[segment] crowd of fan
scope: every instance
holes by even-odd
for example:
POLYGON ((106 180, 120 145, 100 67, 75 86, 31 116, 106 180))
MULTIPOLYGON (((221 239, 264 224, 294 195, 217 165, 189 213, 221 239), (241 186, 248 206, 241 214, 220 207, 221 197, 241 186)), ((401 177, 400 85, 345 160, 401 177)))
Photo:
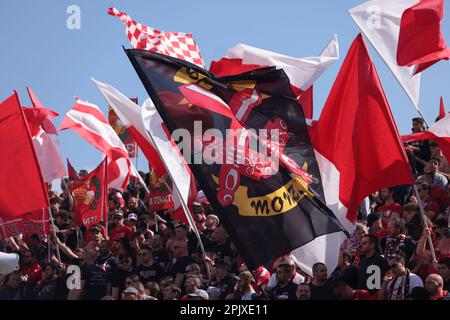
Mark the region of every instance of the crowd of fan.
MULTIPOLYGON (((197 237, 187 224, 173 220, 169 211, 148 212, 145 205, 145 194, 132 188, 123 193, 111 190, 109 197, 109 226, 98 224, 87 229, 75 226, 69 197, 65 188, 62 195, 51 194, 51 206, 57 231, 56 237, 44 238, 37 235, 10 238, 2 242, 3 251, 20 253, 20 268, 2 278, 0 284, 0 299, 127 300, 257 300, 266 299, 329 300, 333 299, 352 300, 431 300, 450 299, 450 249, 449 212, 450 186, 448 182, 450 167, 438 146, 429 141, 411 143, 407 149, 410 160, 416 170, 418 197, 411 186, 400 186, 382 190, 370 196, 370 206, 368 210, 361 209, 355 231, 341 246, 338 265, 332 273, 321 261, 314 264, 312 277, 297 267, 295 258, 289 255, 278 258, 269 265, 249 271, 205 197, 201 195, 194 204, 194 218, 206 255, 202 255, 197 237), (81 273, 79 287, 67 268, 72 265, 78 266, 81 273), (420 206, 424 207, 425 218, 421 215, 420 206), (430 245, 429 238, 433 244, 434 254, 430 245)), ((423 121, 413 118, 413 132, 423 131, 423 121)))

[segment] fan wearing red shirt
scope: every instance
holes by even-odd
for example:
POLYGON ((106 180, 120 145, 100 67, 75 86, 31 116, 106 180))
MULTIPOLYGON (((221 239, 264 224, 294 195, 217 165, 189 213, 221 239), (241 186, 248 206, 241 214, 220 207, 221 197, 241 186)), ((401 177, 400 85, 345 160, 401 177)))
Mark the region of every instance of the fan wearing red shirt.
POLYGON ((128 240, 132 240, 133 233, 132 229, 124 224, 124 217, 122 212, 116 212, 114 215, 114 222, 115 226, 111 229, 109 237, 111 242, 112 241, 118 241, 123 238, 128 238, 128 240))
POLYGON ((420 198, 421 198, 425 212, 426 215, 432 222, 440 211, 440 207, 438 203, 431 198, 431 187, 432 186, 427 183, 421 183, 418 188, 420 198))
POLYGON ((393 217, 397 217, 401 218, 403 213, 402 206, 394 201, 393 196, 393 188, 385 188, 380 190, 380 197, 384 202, 384 204, 378 207, 375 211, 380 213, 382 216, 383 227, 387 229, 387 224, 389 220, 393 217))
POLYGON ((21 275, 26 277, 27 279, 27 283, 33 285, 37 283, 42 277, 42 269, 40 265, 35 261, 35 257, 31 251, 25 251, 23 255, 23 262, 20 267, 20 269, 21 275))
POLYGON ((333 293, 338 300, 373 300, 373 298, 369 293, 368 291, 364 290, 355 290, 349 286, 346 282, 342 281, 338 281, 334 283, 333 288, 333 293))

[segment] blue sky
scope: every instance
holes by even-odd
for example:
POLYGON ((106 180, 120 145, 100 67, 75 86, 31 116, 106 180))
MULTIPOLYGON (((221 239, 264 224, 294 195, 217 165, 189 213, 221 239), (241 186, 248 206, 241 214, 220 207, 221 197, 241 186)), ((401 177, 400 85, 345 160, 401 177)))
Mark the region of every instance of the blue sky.
MULTIPOLYGON (((359 31, 346 10, 365 1, 363 0, 316 0, 312 1, 292 0, 264 1, 260 0, 241 1, 235 0, 222 1, 200 0, 153 1, 57 0, 1 0, 0 10, 3 14, 0 23, 0 44, 2 48, 0 63, 0 100, 7 98, 14 90, 18 90, 23 105, 31 105, 25 89, 29 84, 44 105, 61 114, 56 120, 57 127, 74 102, 73 95, 96 104, 106 113, 106 103, 90 80, 91 76, 111 84, 130 97, 138 97, 141 104, 148 96, 121 47, 130 47, 123 23, 105 12, 111 5, 126 12, 139 22, 166 31, 179 31, 193 33, 207 65, 213 60, 219 59, 228 49, 240 42, 289 55, 302 57, 318 55, 323 48, 335 33, 339 36, 341 59, 315 83, 315 118, 319 117, 320 112, 349 47, 359 31), (66 12, 68 5, 78 5, 81 10, 81 30, 69 30, 66 26, 66 21, 69 16, 66 12)), ((438 112, 439 99, 441 94, 450 107, 450 64, 444 61, 423 72, 421 90, 421 108, 428 122, 432 123, 438 112)), ((370 48, 400 132, 409 134, 411 118, 417 116, 414 108, 394 78, 372 48, 370 48)), ((100 161, 102 155, 72 131, 60 132, 63 158, 68 157, 76 168, 94 169, 100 161)), ((450 21, 445 17, 442 30, 447 40, 450 35, 450 21)), ((148 170, 142 154, 138 163, 139 169, 148 170)))

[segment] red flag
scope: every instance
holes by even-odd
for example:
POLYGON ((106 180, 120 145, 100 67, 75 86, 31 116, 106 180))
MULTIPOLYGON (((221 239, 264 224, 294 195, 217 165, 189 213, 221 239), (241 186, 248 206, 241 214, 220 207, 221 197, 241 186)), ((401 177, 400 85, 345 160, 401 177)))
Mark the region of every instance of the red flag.
POLYGON ((48 209, 41 209, 20 216, 9 218, 0 218, 0 234, 2 239, 6 239, 10 237, 18 236, 21 234, 23 235, 26 242, 28 237, 34 234, 40 235, 49 234, 49 213, 48 209))
POLYGON ((440 100, 440 107, 439 111, 438 120, 439 120, 443 119, 446 115, 446 112, 443 100, 443 97, 441 97, 440 100))
POLYGON ((21 215, 36 210, 49 207, 47 191, 34 147, 31 138, 30 132, 28 127, 16 92, 14 94, 0 104, 0 148, 1 152, 0 161, 0 217, 12 217, 21 215))
POLYGON ((361 33, 353 42, 330 93, 314 131, 313 142, 314 147, 320 155, 318 158, 321 175, 326 175, 324 184, 325 194, 328 205, 330 193, 338 191, 339 207, 345 206, 346 219, 355 224, 359 206, 364 198, 377 190, 391 186, 413 183, 411 171, 400 137, 378 75, 361 33))
POLYGON ((58 115, 59 114, 51 110, 43 108, 38 109, 36 108, 31 108, 23 107, 23 111, 25 115, 30 131, 31 136, 34 137, 38 135, 40 130, 43 125, 44 121, 48 120, 47 116, 48 117, 57 117, 58 115))
POLYGON ((448 60, 450 57, 450 50, 446 45, 444 38, 441 31, 441 22, 444 16, 444 0, 421 0, 419 3, 404 11, 401 20, 399 38, 397 50, 397 61, 400 66, 410 66, 417 65, 416 74, 422 71, 443 59, 448 60))
POLYGON ((79 176, 68 160, 68 169, 70 185, 70 188, 73 195, 74 209, 77 226, 82 224, 88 228, 90 226, 98 223, 104 220, 103 214, 106 209, 106 188, 105 184, 106 164, 107 159, 104 159, 98 167, 84 177, 79 176))

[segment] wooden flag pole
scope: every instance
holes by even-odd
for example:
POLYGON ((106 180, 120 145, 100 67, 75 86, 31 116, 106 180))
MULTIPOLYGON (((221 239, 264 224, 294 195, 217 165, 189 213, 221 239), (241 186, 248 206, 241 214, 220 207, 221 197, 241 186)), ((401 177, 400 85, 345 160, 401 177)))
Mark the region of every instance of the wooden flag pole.
MULTIPOLYGON (((418 189, 416 184, 414 184, 413 188, 417 199, 420 210, 420 212, 422 219, 424 228, 427 229, 429 228, 425 215, 425 214, 422 201, 419 194, 418 189)), ((429 235, 427 236, 428 244, 429 244, 433 260, 434 261, 436 261, 436 255, 431 236, 429 235)))

